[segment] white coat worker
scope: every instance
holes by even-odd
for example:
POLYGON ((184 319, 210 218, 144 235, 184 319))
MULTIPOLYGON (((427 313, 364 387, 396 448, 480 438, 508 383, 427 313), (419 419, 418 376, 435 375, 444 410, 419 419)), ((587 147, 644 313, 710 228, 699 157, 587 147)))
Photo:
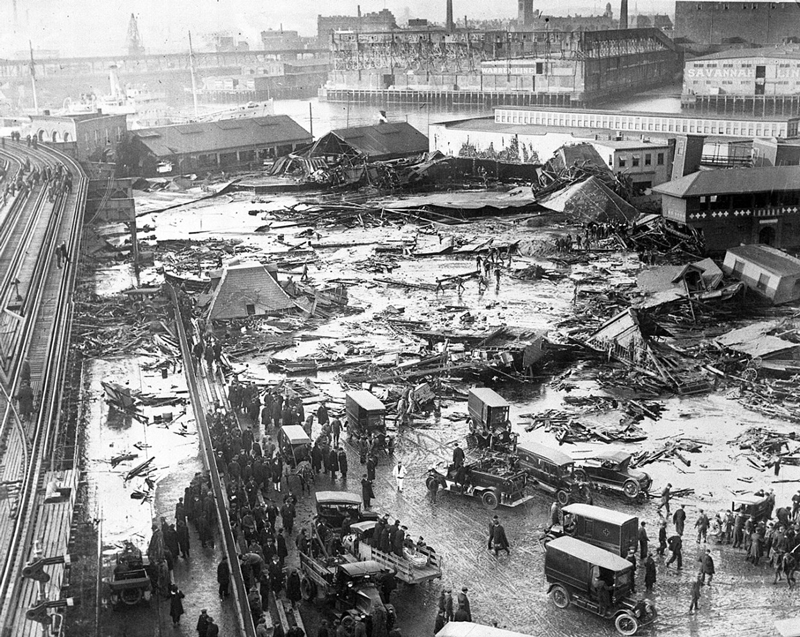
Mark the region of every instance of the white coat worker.
POLYGON ((396 465, 393 470, 393 477, 395 478, 397 486, 397 490, 401 492, 403 491, 403 482, 407 472, 407 469, 403 466, 401 461, 398 461, 396 465))

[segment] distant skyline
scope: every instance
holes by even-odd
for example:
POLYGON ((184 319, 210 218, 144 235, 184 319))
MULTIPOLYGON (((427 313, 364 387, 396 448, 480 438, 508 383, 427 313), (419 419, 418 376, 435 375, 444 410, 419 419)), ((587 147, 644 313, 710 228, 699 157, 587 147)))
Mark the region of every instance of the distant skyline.
MULTIPOLYGON (((58 50, 61 56, 124 54, 130 13, 136 14, 143 43, 148 52, 180 51, 188 49, 187 33, 191 28, 196 44, 203 44, 202 36, 215 32, 228 32, 248 40, 251 48, 257 48, 261 30, 276 29, 296 30, 306 36, 316 35, 317 15, 355 15, 359 4, 363 13, 390 9, 400 21, 407 6, 411 16, 441 23, 445 20, 446 0, 301 0, 270 2, 259 0, 132 0, 127 3, 104 0, 4 0, 0 9, 0 58, 13 57, 17 51, 26 50, 30 40, 36 50, 58 50)), ((517 0, 498 0, 488 3, 483 0, 454 0, 454 13, 459 21, 466 15, 471 19, 505 19, 517 17, 517 0)), ((606 0, 580 0, 567 2, 549 1, 535 3, 535 8, 552 15, 603 13, 606 0)), ((674 2, 667 0, 629 0, 629 13, 674 12, 674 2)), ((616 17, 619 11, 619 0, 611 3, 616 17)))

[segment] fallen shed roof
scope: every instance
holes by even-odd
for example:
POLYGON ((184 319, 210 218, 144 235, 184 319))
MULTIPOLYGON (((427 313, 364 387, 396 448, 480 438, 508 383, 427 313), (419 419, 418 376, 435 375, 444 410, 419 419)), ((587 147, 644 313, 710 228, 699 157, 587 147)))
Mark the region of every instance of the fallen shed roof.
POLYGON ((572 184, 563 189, 538 200, 539 204, 548 209, 569 214, 582 221, 620 221, 631 222, 639 216, 639 211, 611 190, 596 177, 592 176, 584 181, 572 184))
POLYGON ((754 358, 768 356, 788 350, 800 347, 796 344, 767 334, 780 325, 781 321, 761 321, 726 333, 716 338, 717 343, 731 350, 745 354, 754 358))
POLYGON ((770 246, 760 245, 743 245, 728 249, 728 253, 757 265, 777 276, 790 276, 800 274, 800 259, 786 253, 770 246))
POLYGON ((394 210, 416 208, 431 206, 452 209, 472 209, 491 208, 502 209, 528 206, 537 202, 530 187, 520 187, 506 192, 469 191, 442 193, 438 193, 402 199, 395 199, 385 204, 384 208, 394 210))
POLYGON ((295 307, 294 303, 273 277, 261 263, 253 262, 226 267, 213 293, 209 307, 209 319, 223 320, 246 317, 250 315, 262 315, 295 307), (248 306, 252 306, 252 312, 248 311, 248 306))

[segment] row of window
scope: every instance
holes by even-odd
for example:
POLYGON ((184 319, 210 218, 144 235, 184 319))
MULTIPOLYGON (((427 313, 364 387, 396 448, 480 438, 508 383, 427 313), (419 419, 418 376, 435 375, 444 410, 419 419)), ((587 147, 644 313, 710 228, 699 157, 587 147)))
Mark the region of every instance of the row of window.
MULTIPOLYGON (((640 167, 641 155, 637 154, 634 154, 628 157, 620 155, 618 158, 618 168, 626 168, 628 159, 631 159, 631 167, 640 167)), ((665 152, 658 152, 656 155, 656 165, 663 166, 665 162, 665 152)), ((652 166, 652 153, 644 153, 644 166, 652 166)))
MULTIPOLYGON (((103 142, 106 146, 111 144, 112 129, 107 128, 103 131, 95 130, 93 136, 94 146, 99 146, 103 142)), ((119 142, 123 139, 123 130, 121 126, 116 126, 116 141, 119 142)), ((91 143, 92 137, 87 130, 84 134, 84 140, 86 147, 91 143)))
POLYGON ((681 119, 658 117, 624 116, 544 111, 505 111, 499 108, 496 112, 496 122, 501 123, 597 128, 625 130, 707 134, 750 137, 757 136, 766 136, 783 137, 787 135, 787 122, 737 121, 681 119))
POLYGON ((784 191, 780 192, 745 193, 726 195, 720 195, 700 196, 699 201, 699 210, 729 210, 775 207, 800 205, 800 191, 784 191))

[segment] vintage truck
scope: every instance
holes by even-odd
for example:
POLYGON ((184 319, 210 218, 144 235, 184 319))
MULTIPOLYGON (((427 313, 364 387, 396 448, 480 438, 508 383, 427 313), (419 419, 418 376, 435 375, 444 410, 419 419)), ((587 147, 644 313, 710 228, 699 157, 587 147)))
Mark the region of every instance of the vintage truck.
POLYGON ((526 474, 517 468, 512 458, 502 454, 490 454, 478 460, 466 463, 463 468, 463 473, 459 477, 459 472, 453 465, 449 465, 445 473, 432 466, 428 471, 426 486, 431 491, 436 481, 443 490, 479 498, 486 508, 495 509, 499 506, 516 507, 530 500, 534 496, 526 494, 526 474))
POLYGON ((495 450, 509 452, 513 451, 517 443, 518 435, 511 432, 509 416, 509 405, 500 395, 488 388, 471 388, 468 395, 468 408, 470 420, 470 432, 467 437, 468 448, 489 448, 495 450))
POLYGON ((147 601, 151 598, 152 588, 151 579, 148 573, 149 558, 145 555, 131 542, 126 542, 123 550, 116 555, 114 568, 110 578, 105 578, 110 594, 110 601, 113 609, 116 610, 123 606, 133 606, 138 604, 143 600, 147 601))
POLYGON ((345 392, 345 401, 348 440, 351 444, 355 444, 360 436, 368 436, 372 434, 374 441, 374 449, 385 452, 390 456, 394 451, 394 440, 387 434, 385 418, 386 409, 383 403, 369 391, 363 390, 345 392))
POLYGON ((596 488, 610 491, 624 495, 631 500, 641 501, 647 494, 652 484, 652 480, 646 472, 630 469, 632 454, 623 451, 603 450, 589 457, 577 462, 574 472, 576 479, 585 482, 589 482, 596 488))
POLYGON ((390 630, 395 621, 395 611, 393 605, 384 603, 381 597, 379 587, 380 580, 388 571, 376 560, 358 561, 351 555, 313 557, 301 551, 300 555, 301 585, 301 593, 304 600, 311 602, 318 600, 333 604, 337 615, 343 620, 347 616, 357 621, 362 615, 368 618, 368 635, 371 631, 371 624, 376 608, 383 608, 387 624, 386 629, 390 630))
POLYGON ((562 507, 563 525, 553 525, 546 531, 545 542, 566 535, 614 553, 622 557, 627 556, 629 548, 637 548, 639 522, 638 517, 600 507, 577 503, 562 507))
POLYGON ((657 616, 655 605, 649 600, 637 600, 632 596, 633 586, 633 565, 622 557, 571 537, 565 536, 553 540, 546 545, 545 560, 545 574, 548 585, 548 593, 556 607, 564 610, 572 604, 607 619, 613 618, 616 629, 622 635, 634 635, 640 627, 652 624, 657 616), (609 606, 602 615, 595 583, 601 580, 605 583, 609 596, 609 606))
POLYGON ((392 553, 383 552, 374 546, 376 542, 374 537, 375 521, 365 521, 351 525, 351 534, 343 538, 343 547, 352 555, 361 560, 374 560, 388 570, 394 570, 397 578, 406 583, 412 585, 440 578, 442 577, 441 558, 435 550, 428 546, 405 549, 402 557, 392 553))
POLYGON ((315 495, 315 507, 317 517, 333 530, 338 531, 346 518, 354 518, 358 521, 370 520, 377 521, 377 512, 369 510, 363 510, 361 497, 353 493, 342 491, 317 491, 315 495))
POLYGON ((528 484, 553 495, 562 506, 574 501, 583 502, 591 497, 586 484, 581 484, 574 476, 574 461, 560 450, 533 443, 517 446, 514 455, 517 459, 520 469, 525 471, 528 477, 528 484))

